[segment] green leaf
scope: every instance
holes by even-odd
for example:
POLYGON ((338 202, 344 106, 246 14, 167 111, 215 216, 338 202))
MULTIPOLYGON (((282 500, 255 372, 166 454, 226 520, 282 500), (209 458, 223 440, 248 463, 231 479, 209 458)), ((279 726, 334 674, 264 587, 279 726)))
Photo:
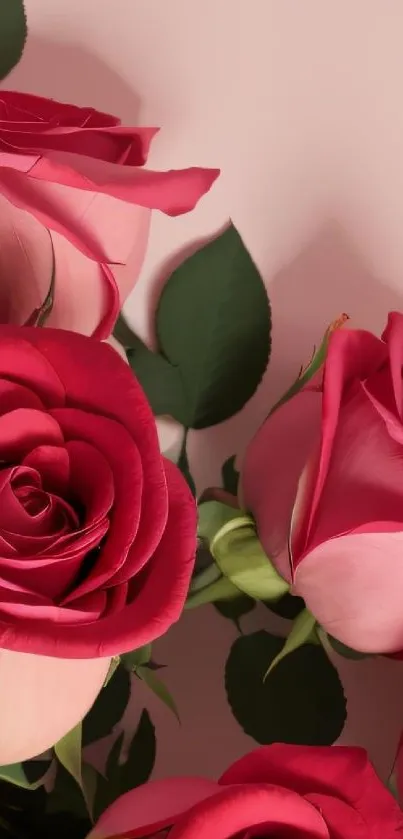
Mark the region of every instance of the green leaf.
POLYGON ((333 651, 344 658, 349 658, 353 661, 358 661, 371 655, 370 653, 362 653, 347 647, 331 635, 329 635, 323 627, 318 625, 316 628, 316 632, 320 642, 328 655, 330 655, 333 651))
POLYGON ((302 389, 320 369, 325 362, 330 338, 333 332, 337 329, 341 328, 348 318, 344 313, 340 318, 330 325, 326 332, 319 348, 314 351, 311 361, 304 370, 302 370, 298 378, 270 411, 269 416, 276 410, 302 390, 302 389))
POLYGON ((27 24, 23 0, 0 0, 0 80, 4 79, 18 62, 21 58, 25 45, 27 34, 27 24))
POLYGON ((222 574, 213 559, 212 563, 197 574, 193 576, 190 587, 189 594, 194 594, 210 586, 221 579, 222 574))
POLYGON ((217 601, 232 599, 239 597, 239 589, 228 579, 222 576, 221 578, 202 589, 189 594, 185 604, 185 609, 191 609, 203 605, 217 601))
POLYGON ((144 709, 141 716, 138 727, 131 742, 127 759, 125 763, 120 766, 120 783, 119 781, 120 795, 146 782, 149 778, 153 770, 156 756, 156 745, 155 728, 146 709, 144 709))
POLYGON ((263 605, 275 614, 285 619, 294 620, 306 606, 303 599, 290 593, 287 593, 276 601, 270 601, 268 602, 262 601, 263 605))
POLYGON ((282 649, 272 661, 264 677, 266 679, 273 670, 279 663, 283 659, 291 653, 303 645, 309 643, 317 644, 320 643, 319 639, 315 630, 316 620, 312 614, 305 608, 295 620, 291 630, 283 645, 282 649))
POLYGON ((83 747, 109 735, 115 726, 120 720, 124 713, 130 697, 130 692, 131 684, 130 675, 122 663, 116 670, 113 677, 101 691, 91 709, 83 721, 83 747))
POLYGON ((321 628, 319 628, 318 633, 319 638, 326 650, 325 636, 327 636, 327 640, 331 648, 342 657, 353 660, 359 660, 367 658, 371 654, 357 651, 348 647, 341 642, 339 640, 328 634, 321 628))
POLYGON ((183 390, 182 409, 178 401, 179 412, 173 413, 166 405, 163 412, 171 414, 187 428, 204 428, 223 421, 239 411, 255 392, 261 380, 269 359, 271 322, 270 309, 266 291, 258 270, 234 226, 230 225, 223 233, 184 261, 171 275, 163 289, 156 313, 156 330, 161 354, 179 374, 183 390))
POLYGON ((260 543, 252 517, 241 510, 236 509, 218 501, 207 501, 199 505, 198 536, 207 543, 217 565, 224 577, 228 578, 239 591, 255 599, 276 600, 289 590, 289 584, 278 573, 268 558, 260 543))
MULTIPOLYGON (((113 744, 108 756, 106 764, 106 779, 110 782, 112 781, 118 772, 120 765, 120 761, 124 738, 124 730, 118 734, 118 735, 113 744)), ((117 793, 119 793, 119 789, 117 786, 117 793)))
POLYGON ((114 743, 107 759, 105 777, 99 777, 97 786, 94 810, 94 820, 97 821, 104 810, 122 794, 146 782, 150 776, 154 767, 156 752, 156 745, 155 730, 148 713, 144 708, 140 719, 139 724, 131 741, 126 762, 121 762, 124 733, 119 734, 114 743))
POLYGON ((166 706, 176 717, 179 723, 180 719, 176 704, 166 685, 159 678, 153 670, 148 667, 140 666, 136 668, 136 674, 166 706))
POLYGON ((211 551, 221 572, 242 592, 255 599, 275 600, 288 591, 289 583, 282 578, 269 560, 258 539, 254 525, 252 521, 247 521, 245 516, 245 522, 242 518, 238 522, 234 519, 234 530, 223 529, 217 535, 211 545, 211 551))
POLYGON ((239 594, 239 595, 236 599, 230 600, 216 601, 213 604, 217 611, 224 617, 233 621, 238 631, 241 632, 240 619, 245 615, 251 612, 256 606, 256 601, 246 595, 239 594))
POLYGON ((82 778, 82 724, 81 722, 60 740, 54 746, 54 752, 60 763, 75 780, 80 788, 83 789, 82 778))
POLYGON ((94 812, 94 807, 97 785, 100 774, 92 765, 86 762, 82 762, 82 772, 83 788, 87 811, 92 821, 94 812))
POLYGON ((40 827, 43 821, 47 795, 43 786, 35 790, 23 788, 7 782, 0 781, 0 837, 15 839, 39 839, 51 839, 49 835, 42 834, 40 827))
POLYGON ((180 371, 169 363, 169 361, 160 354, 152 352, 137 336, 133 336, 130 348, 126 350, 127 358, 132 369, 142 386, 155 416, 169 415, 182 422, 182 418, 186 413, 186 398, 180 376, 180 371))
MULTIPOLYGON (((211 544, 224 526, 236 519, 245 520, 245 511, 234 508, 219 501, 212 500, 198 504, 198 535, 200 539, 204 541, 211 551, 211 544)), ((248 522, 253 520, 247 517, 248 522)))
POLYGON ((124 349, 127 349, 134 345, 138 339, 127 322, 122 312, 121 311, 114 326, 113 332, 113 336, 124 349))
POLYGON ((235 467, 236 456, 235 455, 226 460, 222 467, 222 478, 223 486, 225 490, 233 495, 237 496, 238 490, 239 477, 239 473, 235 467))
POLYGON ((264 677, 268 663, 278 655, 282 648, 284 639, 271 635, 263 630, 247 636, 240 636, 233 645, 226 664, 225 681, 228 700, 235 717, 245 732, 261 744, 281 742, 310 745, 330 745, 340 736, 346 717, 346 702, 339 676, 322 647, 309 644, 303 645, 281 661, 265 682, 264 677))
POLYGON ((54 303, 55 283, 56 263, 54 247, 51 233, 48 229, 50 240, 52 255, 52 267, 51 278, 48 292, 45 299, 41 305, 33 311, 25 324, 26 326, 43 327, 45 324, 52 311, 54 303))
POLYGON ((196 490, 195 483, 190 471, 187 453, 187 431, 185 431, 181 450, 177 465, 188 484, 189 487, 194 497, 196 497, 196 490))
POLYGON ((114 656, 111 660, 111 661, 105 681, 103 687, 105 688, 115 673, 120 663, 120 656, 114 656))
POLYGON ((93 807, 94 820, 95 824, 104 810, 108 808, 120 795, 120 760, 124 737, 124 732, 120 732, 112 746, 107 759, 105 771, 105 776, 98 777, 93 807))
POLYGON ((131 672, 139 666, 147 664, 151 660, 152 646, 150 643, 138 649, 122 655, 121 658, 123 665, 131 672))
POLYGON ((47 796, 46 807, 47 814, 53 814, 62 812, 71 814, 80 819, 89 818, 85 801, 83 796, 82 791, 76 781, 67 769, 60 763, 58 763, 55 781, 51 794, 47 796))
POLYGON ((36 785, 37 782, 44 783, 46 775, 52 764, 52 759, 35 759, 24 761, 23 766, 24 772, 32 788, 32 784, 36 785))
POLYGON ((13 784, 24 789, 37 789, 43 782, 42 778, 41 778, 35 782, 28 780, 22 763, 18 763, 0 767, 0 780, 13 784))

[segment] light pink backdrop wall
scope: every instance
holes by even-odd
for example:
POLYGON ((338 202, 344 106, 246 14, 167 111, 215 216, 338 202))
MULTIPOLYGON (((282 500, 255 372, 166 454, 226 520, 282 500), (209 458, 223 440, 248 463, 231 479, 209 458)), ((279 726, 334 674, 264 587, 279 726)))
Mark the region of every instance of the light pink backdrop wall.
MULTIPOLYGON (((108 0, 26 0, 31 35, 24 58, 10 81, 10 86, 112 110, 127 120, 162 125, 149 163, 161 168, 199 164, 222 167, 222 179, 193 215, 176 220, 154 217, 150 250, 140 282, 127 307, 133 322, 146 336, 148 331, 147 302, 150 287, 171 258, 184 246, 213 232, 232 216, 267 281, 274 312, 274 349, 270 373, 258 394, 239 416, 217 429, 192 435, 191 446, 194 469, 201 484, 218 479, 218 463, 244 445, 273 399, 294 375, 329 321, 345 310, 357 324, 380 330, 388 309, 403 306, 403 49, 403 3, 397 0, 108 0)), ((235 631, 209 609, 188 615, 158 647, 157 657, 170 665, 165 677, 178 701, 183 722, 181 729, 159 704, 149 703, 158 728, 159 746, 156 774, 192 771, 215 773, 252 744, 229 715, 223 688, 223 664, 235 631)), ((387 774, 403 716, 403 666, 386 660, 356 663, 339 662, 348 691, 349 719, 343 739, 368 746, 381 773, 387 774)), ((266 615, 256 615, 244 622, 246 627, 263 626, 266 615)))

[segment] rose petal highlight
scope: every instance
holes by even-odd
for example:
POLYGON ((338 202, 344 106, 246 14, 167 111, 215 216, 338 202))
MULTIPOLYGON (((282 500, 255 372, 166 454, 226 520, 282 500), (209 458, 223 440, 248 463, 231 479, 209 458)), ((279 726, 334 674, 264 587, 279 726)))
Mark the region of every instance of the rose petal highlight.
POLYGON ((84 661, 69 660, 0 650, 0 679, 2 687, 0 693, 0 715, 1 719, 0 742, 0 764, 5 765, 29 759, 41 753, 58 741, 85 716, 103 685, 109 666, 109 659, 101 658, 84 661))

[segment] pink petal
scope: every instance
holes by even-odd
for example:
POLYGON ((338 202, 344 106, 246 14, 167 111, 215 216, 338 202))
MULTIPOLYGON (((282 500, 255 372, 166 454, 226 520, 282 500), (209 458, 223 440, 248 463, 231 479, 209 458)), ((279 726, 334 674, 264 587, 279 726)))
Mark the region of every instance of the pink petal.
POLYGON ((181 170, 172 170, 157 172, 143 169, 136 166, 125 166, 91 158, 87 156, 60 152, 48 152, 44 155, 33 159, 27 172, 29 179, 43 181, 48 184, 60 184, 82 190, 93 191, 118 198, 124 201, 153 209, 158 209, 173 216, 188 212, 193 209, 198 201, 210 188, 221 172, 217 169, 208 169, 193 167, 181 170))
POLYGON ((107 839, 112 836, 119 835, 142 836, 147 835, 173 823, 194 804, 207 798, 217 792, 218 787, 215 782, 203 778, 193 777, 175 777, 154 781, 134 789, 117 799, 101 816, 95 827, 86 839, 107 839))
POLYGON ((226 785, 264 783, 273 784, 293 790, 297 793, 308 798, 322 814, 331 831, 331 836, 349 838, 356 835, 353 831, 358 816, 361 827, 363 820, 377 828, 382 839, 394 835, 393 830, 402 825, 402 814, 389 793, 379 779, 364 749, 353 747, 314 747, 285 744, 274 744, 269 746, 258 748, 236 761, 224 774, 218 783, 226 785), (352 829, 348 833, 347 826, 352 829))
MULTIPOLYGON (((128 167, 107 163, 78 155, 56 154, 47 159, 36 156, 27 159, 18 155, 10 155, 9 165, 0 157, 0 191, 14 205, 30 212, 45 226, 63 235, 85 254, 98 262, 113 263, 124 261, 119 253, 110 251, 111 244, 116 246, 117 230, 113 230, 114 222, 110 225, 105 240, 83 226, 82 204, 88 205, 88 199, 96 195, 104 200, 108 197, 150 209, 159 209, 173 215, 188 212, 209 189, 219 174, 219 170, 190 169, 158 173, 135 167, 128 167), (26 171, 22 171, 24 160, 26 171)), ((126 240, 124 246, 126 253, 129 244, 126 240)))
POLYGON ((85 716, 103 685, 109 666, 109 659, 95 659, 83 661, 69 660, 13 652, 8 650, 0 650, 0 716, 1 720, 0 741, 0 764, 5 765, 31 758, 44 751, 60 739, 85 716))
MULTIPOLYGON (((403 649, 403 614, 401 598, 403 587, 403 532, 384 532, 351 533, 323 543, 302 559, 296 571, 294 593, 304 598, 307 607, 327 631, 349 647, 365 652, 378 653, 394 652, 403 649)), ((401 524, 390 523, 390 529, 402 528, 401 524)), ((378 528, 376 522, 372 529, 378 528)))
POLYGON ((0 295, 0 323, 24 324, 34 310, 42 304, 48 292, 52 271, 52 251, 50 233, 34 217, 10 204, 4 197, 0 195, 0 270, 1 274, 0 295))
POLYGON ((297 562, 303 551, 309 551, 326 540, 354 530, 362 525, 376 521, 398 521, 401 517, 403 526, 403 448, 389 434, 384 421, 361 387, 357 387, 357 391, 340 407, 337 426, 333 441, 332 455, 315 517, 308 535, 301 533, 307 541, 297 545, 299 539, 293 540, 293 552, 297 562))
POLYGON ((388 356, 386 345, 371 333, 360 330, 339 329, 332 333, 329 343, 323 378, 322 437, 316 477, 311 501, 307 510, 307 517, 302 529, 308 534, 310 530, 320 499, 330 463, 333 444, 338 422, 339 411, 343 396, 353 382, 364 381, 383 366, 388 356))
MULTIPOLYGON (((110 284, 98 264, 86 256, 61 234, 53 233, 51 242, 49 231, 32 215, 15 207, 0 195, 0 267, 2 278, 0 290, 0 322, 22 324, 26 322, 33 311, 41 306, 48 294, 52 271, 52 240, 54 249, 56 282, 53 308, 46 324, 87 334, 95 332, 114 304, 114 296, 111 292, 110 284)), ((146 250, 150 223, 150 211, 112 198, 54 186, 55 198, 71 212, 82 216, 83 230, 100 243, 107 242, 110 253, 117 255, 122 265, 115 266, 113 273, 117 286, 118 299, 115 308, 120 309, 138 278, 146 250)))
POLYGON ((119 124, 120 120, 115 116, 101 112, 91 107, 83 107, 24 92, 1 89, 0 94, 0 119, 10 125, 11 120, 19 123, 24 122, 29 125, 29 130, 33 130, 38 126, 48 126, 51 122, 75 128, 79 125, 83 125, 108 128, 119 124))
POLYGON ((151 142, 158 130, 157 128, 137 128, 118 125, 104 126, 71 126, 62 124, 50 126, 44 122, 28 123, 19 121, 0 125, 0 148, 5 154, 28 155, 36 154, 40 155, 45 151, 51 151, 73 153, 128 166, 142 166, 146 161, 151 142))
POLYGON ((403 411, 402 367, 403 351, 403 317, 401 313, 397 312, 391 312, 388 317, 388 323, 381 338, 388 344, 390 370, 393 386, 396 408, 398 416, 402 419, 403 411))
POLYGON ((294 792, 268 784, 252 784, 224 788, 218 793, 195 805, 171 830, 170 839, 229 839, 237 836, 242 837, 244 831, 252 827, 256 829, 264 825, 266 829, 263 835, 276 836, 276 830, 292 837, 294 829, 296 838, 308 836, 312 839, 331 839, 322 815, 306 800, 294 792), (284 828, 288 829, 286 834, 284 828))
POLYGON ((279 571, 288 580, 290 576, 290 569, 287 546, 292 512, 301 473, 320 435, 321 411, 322 394, 315 391, 303 391, 276 410, 263 424, 247 449, 241 475, 243 503, 256 519, 259 536, 267 554, 275 563, 279 571))
MULTIPOLYGON (((55 233, 53 237, 55 251, 56 267, 56 289, 54 305, 46 326, 68 329, 88 335, 94 334, 114 304, 114 295, 105 276, 97 263, 87 257, 64 237, 55 233)), ((109 227, 108 239, 110 243, 111 252, 124 254, 123 264, 113 267, 112 271, 117 287, 118 294, 117 309, 119 310, 134 287, 139 277, 147 247, 150 222, 150 211, 141 207, 134 207, 109 198, 102 201, 100 196, 93 201, 90 214, 85 217, 85 227, 101 240, 105 226, 109 227), (112 242, 112 231, 118 232, 123 244, 112 242)), ((97 337, 106 337, 110 332, 117 314, 114 306, 112 320, 109 328, 104 329, 97 337)), ((88 205, 92 202, 86 193, 88 205)))
POLYGON ((374 784, 377 779, 364 749, 354 747, 317 747, 278 743, 267 746, 259 747, 240 758, 225 771, 218 783, 224 785, 259 783, 265 782, 291 788, 301 795, 313 790, 325 794, 350 797, 354 801, 368 785, 370 777, 374 784), (346 785, 346 778, 350 779, 346 785))

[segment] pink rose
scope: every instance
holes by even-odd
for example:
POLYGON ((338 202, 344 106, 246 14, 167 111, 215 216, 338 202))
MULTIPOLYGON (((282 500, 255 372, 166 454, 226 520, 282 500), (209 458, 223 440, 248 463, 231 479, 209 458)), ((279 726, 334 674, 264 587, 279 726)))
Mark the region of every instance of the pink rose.
POLYGON ((247 450, 242 475, 242 491, 244 504, 254 514, 260 539, 267 553, 283 576, 291 581, 293 591, 304 598, 308 608, 329 633, 352 648, 373 653, 387 653, 403 650, 403 379, 403 315, 392 312, 381 340, 368 332, 356 330, 337 330, 331 337, 323 375, 323 384, 308 386, 272 413, 260 429, 247 450))
POLYGON ((210 187, 218 174, 218 170, 192 168, 178 171, 154 172, 142 169, 156 128, 121 127, 119 119, 90 108, 82 108, 27 94, 1 90, 0 97, 0 262, 1 271, 0 322, 25 323, 31 314, 45 299, 49 288, 52 268, 51 229, 56 261, 56 294, 49 325, 70 329, 103 338, 110 334, 121 306, 138 278, 147 243, 151 209, 158 209, 171 215, 188 212, 210 187))
POLYGON ((391 839, 403 836, 403 813, 375 773, 363 749, 337 747, 319 748, 277 744, 255 750, 232 765, 216 783, 200 778, 172 778, 151 782, 124 795, 112 804, 101 817, 88 839, 163 839, 254 839, 258 837, 283 837, 289 839, 391 839))

